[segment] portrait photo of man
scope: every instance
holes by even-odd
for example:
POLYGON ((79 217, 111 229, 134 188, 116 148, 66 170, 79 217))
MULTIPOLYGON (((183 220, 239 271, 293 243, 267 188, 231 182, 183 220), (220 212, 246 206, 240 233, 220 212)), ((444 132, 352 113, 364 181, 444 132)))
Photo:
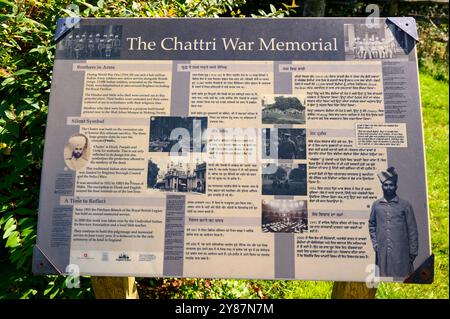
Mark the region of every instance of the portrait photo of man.
POLYGON ((64 155, 65 163, 69 169, 76 171, 83 168, 88 164, 90 152, 88 139, 85 135, 81 134, 73 134, 69 139, 64 149, 64 155))
POLYGON ((398 175, 394 167, 389 167, 386 171, 382 171, 378 175, 383 193, 383 197, 377 200, 373 203, 369 220, 369 231, 371 239, 376 255, 376 263, 379 272, 377 275, 381 277, 406 277, 414 271, 413 263, 418 253, 418 231, 415 217, 412 205, 408 201, 401 198, 397 195, 397 191, 398 175))

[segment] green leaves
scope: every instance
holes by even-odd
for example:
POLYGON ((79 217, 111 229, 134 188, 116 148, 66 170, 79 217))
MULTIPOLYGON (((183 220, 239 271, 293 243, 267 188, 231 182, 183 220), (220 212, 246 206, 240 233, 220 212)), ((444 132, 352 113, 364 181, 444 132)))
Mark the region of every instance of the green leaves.
POLYGON ((13 76, 18 76, 32 72, 31 70, 25 69, 21 69, 19 70, 14 73, 13 72, 13 76))
POLYGON ((15 120, 15 116, 11 111, 7 110, 6 110, 4 112, 7 118, 11 120, 15 120))
POLYGON ((12 234, 13 230, 14 232, 16 228, 16 225, 14 224, 12 225, 8 228, 5 231, 3 235, 3 239, 4 239, 8 238, 13 237, 12 234))
POLYGON ((19 232, 15 231, 14 231, 9 234, 8 233, 7 241, 5 247, 13 248, 19 246, 20 244, 19 232))
POLYGON ((294 9, 290 7, 285 4, 283 4, 284 8, 276 9, 275 5, 269 4, 270 12, 268 13, 261 9, 258 10, 259 16, 254 14, 250 15, 254 18, 266 17, 277 18, 281 18, 289 15, 296 12, 295 9, 294 9))
POLYGON ((0 257, 0 272, 2 276, 0 283, 0 299, 6 295, 16 298, 30 298, 39 295, 40 286, 48 281, 46 277, 34 278, 31 273, 31 262, 33 247, 36 241, 37 211, 40 172, 46 116, 54 51, 53 35, 59 11, 60 0, 55 6, 55 0, 45 2, 29 1, 20 3, 20 7, 11 1, 0 0, 0 35, 1 39, 0 54, 0 257))
POLYGON ((15 78, 13 77, 8 77, 10 78, 6 78, 1 84, 2 87, 4 87, 11 84, 15 82, 15 78))

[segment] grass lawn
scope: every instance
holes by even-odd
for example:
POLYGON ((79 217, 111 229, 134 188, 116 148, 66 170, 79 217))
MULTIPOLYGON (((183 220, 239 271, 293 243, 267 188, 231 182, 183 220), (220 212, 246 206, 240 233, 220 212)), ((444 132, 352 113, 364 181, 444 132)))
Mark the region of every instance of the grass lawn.
POLYGON ((431 232, 432 250, 435 255, 435 282, 430 285, 381 284, 377 293, 377 298, 449 298, 449 205, 448 201, 449 191, 449 105, 449 86, 448 82, 436 80, 428 74, 420 73, 422 105, 426 151, 426 159, 428 186, 428 193, 431 223, 431 232))

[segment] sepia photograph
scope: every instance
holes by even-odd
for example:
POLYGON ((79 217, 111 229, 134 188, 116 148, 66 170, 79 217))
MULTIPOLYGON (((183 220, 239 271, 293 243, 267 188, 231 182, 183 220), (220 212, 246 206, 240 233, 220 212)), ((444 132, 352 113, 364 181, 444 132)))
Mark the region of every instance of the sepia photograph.
POLYGON ((307 195, 307 164, 277 164, 269 163, 263 165, 262 172, 262 195, 285 195, 294 196, 307 195))
POLYGON ((89 141, 88 137, 81 133, 77 133, 72 135, 65 146, 64 151, 64 158, 66 166, 71 170, 76 171, 86 167, 89 162, 91 150, 89 141))
POLYGON ((344 24, 345 44, 345 54, 346 60, 362 60, 385 59, 397 59, 406 60, 409 58, 402 49, 391 30, 387 25, 381 24, 377 27, 370 27, 364 24, 344 24))
POLYGON ((156 192, 172 192, 193 193, 206 194, 206 162, 196 159, 195 163, 189 162, 174 161, 169 157, 164 157, 160 158, 152 158, 148 161, 147 180, 147 188, 156 192))
POLYGON ((122 30, 122 26, 107 25, 107 26, 98 25, 96 26, 84 26, 77 28, 73 28, 57 45, 57 53, 61 58, 70 59, 115 59, 120 57, 122 30))
POLYGON ((274 128, 270 129, 266 128, 262 130, 262 158, 266 159, 306 159, 306 155, 307 151, 306 146, 306 129, 296 129, 274 128))
POLYGON ((169 152, 173 155, 184 155, 188 152, 206 152, 206 139, 207 117, 180 117, 162 116, 160 117, 152 117, 150 121, 150 131, 149 152, 169 152))
POLYGON ((389 167, 384 171, 379 172, 377 176, 380 182, 383 197, 373 202, 368 223, 369 227, 369 232, 375 254, 375 262, 377 266, 378 276, 387 277, 406 277, 414 271, 414 262, 418 254, 419 242, 419 238, 417 224, 413 207, 409 201, 398 196, 397 192, 399 179, 397 170, 393 167, 389 167))
POLYGON ((302 233, 308 230, 307 200, 262 200, 262 231, 266 233, 268 232, 277 233, 302 233))
POLYGON ((262 124, 305 124, 306 120, 306 113, 305 106, 306 96, 275 95, 264 95, 262 98, 262 124))

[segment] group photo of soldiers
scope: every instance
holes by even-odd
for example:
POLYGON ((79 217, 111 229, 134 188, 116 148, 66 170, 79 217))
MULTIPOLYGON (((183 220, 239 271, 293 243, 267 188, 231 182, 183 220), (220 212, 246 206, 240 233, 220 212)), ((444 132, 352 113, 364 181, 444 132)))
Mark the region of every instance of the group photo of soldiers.
POLYGON ((150 118, 150 129, 149 152, 169 152, 174 153, 171 155, 182 155, 188 152, 206 152, 206 141, 207 117, 184 117, 160 116, 150 118))
POLYGON ((344 25, 345 37, 345 45, 346 59, 349 60, 391 59, 398 58, 403 58, 408 57, 401 53, 402 50, 390 29, 386 26, 382 26, 370 28, 366 25, 352 24, 344 25))
POLYGON ((271 128, 273 129, 266 128, 262 130, 262 158, 279 159, 306 159, 306 129, 271 128))
POLYGON ((61 41, 58 42, 57 47, 57 53, 62 54, 63 58, 70 59, 115 59, 120 57, 121 44, 121 35, 122 31, 120 26, 84 26, 79 28, 75 28, 68 32, 61 41))
POLYGON ((262 171, 262 195, 279 195, 300 196, 307 195, 307 164, 282 164, 269 163, 263 164, 262 171))

